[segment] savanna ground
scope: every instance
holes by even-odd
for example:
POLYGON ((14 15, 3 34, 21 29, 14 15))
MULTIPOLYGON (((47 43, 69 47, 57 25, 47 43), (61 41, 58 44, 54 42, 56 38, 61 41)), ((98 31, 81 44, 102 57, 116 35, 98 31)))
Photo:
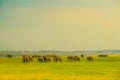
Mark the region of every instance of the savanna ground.
POLYGON ((93 62, 88 62, 86 61, 86 57, 82 58, 81 57, 81 61, 76 61, 78 62, 73 61, 69 62, 69 60, 68 62, 66 56, 63 56, 63 61, 62 63, 58 62, 58 63, 51 61, 53 62, 44 62, 42 63, 38 62, 35 58, 32 62, 28 63, 23 63, 21 57, 5 58, 7 57, 0 57, 0 80, 120 80, 120 55, 111 55, 108 57, 99 57, 95 56, 92 58, 94 58, 93 62))

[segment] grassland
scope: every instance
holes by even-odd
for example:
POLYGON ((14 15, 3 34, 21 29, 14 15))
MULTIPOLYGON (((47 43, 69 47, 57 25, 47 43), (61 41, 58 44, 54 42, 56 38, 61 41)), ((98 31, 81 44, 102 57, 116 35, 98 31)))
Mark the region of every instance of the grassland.
POLYGON ((42 63, 38 62, 35 58, 32 62, 28 63, 22 63, 21 57, 5 58, 7 57, 0 57, 0 80, 120 80, 120 55, 116 55, 112 56, 112 55, 108 57, 100 57, 94 56, 94 61, 92 62, 88 62, 86 61, 86 57, 80 59, 82 60, 77 62, 73 61, 71 62, 67 61, 66 56, 63 56, 63 61, 61 64, 60 62, 56 63, 52 61, 53 62, 44 63, 46 62, 42 63))

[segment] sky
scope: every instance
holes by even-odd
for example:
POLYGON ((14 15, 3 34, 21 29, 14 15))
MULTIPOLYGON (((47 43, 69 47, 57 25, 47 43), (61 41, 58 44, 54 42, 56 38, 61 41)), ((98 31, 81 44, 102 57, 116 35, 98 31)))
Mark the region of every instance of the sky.
POLYGON ((117 50, 120 49, 120 0, 0 0, 0 49, 3 50, 55 50, 63 50, 67 51, 72 50, 100 50, 105 49, 103 50, 110 49, 114 50, 113 49, 117 50))

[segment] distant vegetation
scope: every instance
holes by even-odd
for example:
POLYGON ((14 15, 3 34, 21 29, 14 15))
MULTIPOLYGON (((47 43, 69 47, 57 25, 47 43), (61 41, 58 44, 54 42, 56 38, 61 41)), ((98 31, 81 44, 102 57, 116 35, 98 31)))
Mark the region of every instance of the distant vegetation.
POLYGON ((0 51, 0 57, 6 57, 6 54, 12 54, 14 56, 20 56, 28 54, 26 55, 34 55, 35 54, 40 55, 38 54, 43 55, 51 54, 55 55, 53 54, 59 55, 76 55, 80 56, 81 54, 81 57, 85 57, 83 56, 86 55, 94 55, 99 54, 97 55, 101 54, 105 55, 103 54, 119 54, 120 52, 120 50, 100 50, 92 51, 88 50, 82 51, 61 51, 55 50, 57 51, 49 50, 47 51, 0 51), (83 53, 84 55, 82 55, 83 53), (74 53, 75 54, 73 54, 73 53, 74 53))

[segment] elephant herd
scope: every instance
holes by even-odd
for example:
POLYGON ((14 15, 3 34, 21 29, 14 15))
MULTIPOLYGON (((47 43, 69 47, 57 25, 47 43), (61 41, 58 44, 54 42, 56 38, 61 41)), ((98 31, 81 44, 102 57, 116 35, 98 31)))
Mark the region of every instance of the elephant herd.
POLYGON ((51 62, 53 60, 55 62, 62 62, 62 58, 59 56, 53 55, 49 55, 45 56, 44 54, 44 56, 40 56, 39 54, 39 56, 35 55, 31 56, 24 56, 26 55, 22 56, 22 60, 24 63, 32 61, 33 59, 37 59, 37 61, 42 62, 51 62))
MULTIPOLYGON (((50 61, 58 62, 62 62, 62 57, 61 56, 53 55, 42 55, 44 56, 39 55, 35 55, 29 56, 23 55, 22 58, 22 62, 24 62, 24 63, 33 61, 35 59, 40 62, 52 62, 50 61)), ((78 56, 67 56, 67 61, 80 61, 82 57, 83 58, 84 57, 83 53, 80 57, 78 56)), ((86 56, 87 61, 90 61, 88 62, 93 61, 93 57, 92 56, 88 56, 87 58, 86 56)), ((98 57, 108 57, 108 55, 104 54, 103 56, 103 54, 99 54, 98 57)), ((12 55, 8 54, 5 56, 8 58, 12 58, 12 55)))
MULTIPOLYGON (((46 55, 42 56, 38 55, 28 56, 24 55, 23 57, 22 55, 22 60, 24 63, 32 61, 33 59, 37 59, 37 61, 42 62, 52 62, 50 61, 58 62, 62 62, 62 58, 63 57, 54 55, 50 55, 44 56, 46 55)), ((67 60, 70 61, 80 61, 82 59, 78 56, 67 56, 67 60)), ((89 56, 88 58, 87 56, 87 61, 93 61, 93 57, 89 56)))
MULTIPOLYGON (((70 61, 80 61, 80 57, 78 56, 69 56, 66 58, 70 61)), ((87 57, 87 61, 93 61, 93 57, 89 56, 87 57)), ((80 56, 83 57, 83 56, 84 55, 80 56)))
POLYGON ((70 61, 80 61, 80 57, 76 56, 69 56, 66 58, 70 61))
POLYGON ((30 56, 24 56, 26 55, 22 56, 22 59, 24 63, 32 61, 34 59, 30 56))

